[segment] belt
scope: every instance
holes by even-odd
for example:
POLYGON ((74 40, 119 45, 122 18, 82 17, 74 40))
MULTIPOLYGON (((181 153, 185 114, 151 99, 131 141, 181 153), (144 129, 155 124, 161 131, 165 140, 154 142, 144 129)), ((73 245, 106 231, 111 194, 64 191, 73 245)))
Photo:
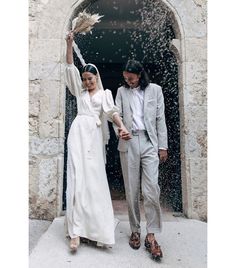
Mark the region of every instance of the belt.
POLYGON ((142 134, 147 135, 148 134, 146 130, 132 130, 132 134, 133 136, 144 135, 142 134))

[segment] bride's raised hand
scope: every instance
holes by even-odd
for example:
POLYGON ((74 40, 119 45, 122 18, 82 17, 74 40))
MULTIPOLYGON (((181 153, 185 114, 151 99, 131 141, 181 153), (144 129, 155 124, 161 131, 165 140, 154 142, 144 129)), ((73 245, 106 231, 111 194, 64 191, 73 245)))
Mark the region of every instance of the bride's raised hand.
POLYGON ((74 38, 74 34, 72 30, 67 34, 66 39, 67 45, 70 46, 72 45, 74 38))

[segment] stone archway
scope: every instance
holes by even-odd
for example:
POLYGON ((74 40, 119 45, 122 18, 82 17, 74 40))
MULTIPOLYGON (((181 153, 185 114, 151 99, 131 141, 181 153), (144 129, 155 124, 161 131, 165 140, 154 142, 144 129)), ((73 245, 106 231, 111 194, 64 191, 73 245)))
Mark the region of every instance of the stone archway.
MULTIPOLYGON (((35 218, 51 219, 60 214, 62 205, 63 162, 65 101, 65 92, 62 72, 65 53, 65 46, 64 37, 74 11, 94 1, 54 0, 46 0, 44 1, 30 1, 30 72, 29 76, 30 84, 30 201, 30 217, 35 218)), ((207 160, 206 151, 206 21, 206 0, 183 1, 173 0, 162 0, 161 2, 170 10, 177 39, 172 41, 172 48, 179 62, 179 86, 181 149, 181 170, 182 178, 183 210, 186 215, 191 218, 206 219, 207 212, 206 205, 206 180, 206 164, 207 160)))

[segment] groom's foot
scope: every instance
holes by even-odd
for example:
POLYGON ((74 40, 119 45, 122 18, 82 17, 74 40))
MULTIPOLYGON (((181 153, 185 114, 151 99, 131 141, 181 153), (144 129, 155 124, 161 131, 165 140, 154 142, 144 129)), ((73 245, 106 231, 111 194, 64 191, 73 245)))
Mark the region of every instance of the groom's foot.
POLYGON ((150 233, 151 234, 147 234, 145 241, 145 245, 146 249, 150 252, 153 259, 157 261, 161 261, 160 260, 163 256, 163 254, 160 246, 157 242, 154 236, 154 234, 150 233))
POLYGON ((140 241, 140 233, 136 232, 132 232, 131 236, 130 237, 129 244, 131 248, 135 249, 139 249, 141 244, 140 241))

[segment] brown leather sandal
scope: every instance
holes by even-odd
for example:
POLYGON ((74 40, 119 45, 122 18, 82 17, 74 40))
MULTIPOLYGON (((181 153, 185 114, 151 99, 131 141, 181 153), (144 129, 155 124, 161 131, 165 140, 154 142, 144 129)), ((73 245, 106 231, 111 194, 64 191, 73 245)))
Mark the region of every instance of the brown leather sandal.
POLYGON ((160 260, 163 256, 163 254, 160 246, 155 239, 155 238, 150 241, 148 240, 148 236, 146 236, 145 242, 145 246, 147 250, 151 253, 152 258, 157 261, 161 261, 160 260))
POLYGON ((140 241, 140 233, 136 232, 133 233, 133 231, 130 237, 129 244, 131 248, 135 249, 139 249, 141 244, 140 241))

